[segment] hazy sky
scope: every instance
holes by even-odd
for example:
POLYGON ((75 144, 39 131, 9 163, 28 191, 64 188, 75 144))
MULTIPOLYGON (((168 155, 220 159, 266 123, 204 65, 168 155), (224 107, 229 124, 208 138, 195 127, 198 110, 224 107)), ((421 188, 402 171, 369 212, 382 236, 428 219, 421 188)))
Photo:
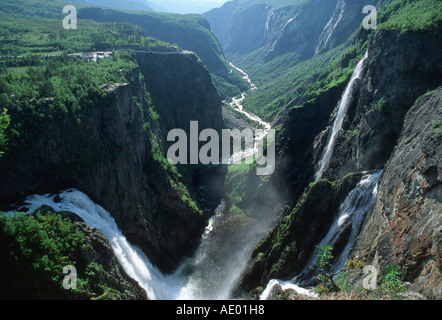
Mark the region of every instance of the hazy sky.
POLYGON ((149 2, 159 7, 160 8, 153 8, 159 11, 158 9, 162 8, 169 12, 180 13, 202 13, 207 11, 213 8, 220 7, 221 5, 230 0, 146 0, 149 2))

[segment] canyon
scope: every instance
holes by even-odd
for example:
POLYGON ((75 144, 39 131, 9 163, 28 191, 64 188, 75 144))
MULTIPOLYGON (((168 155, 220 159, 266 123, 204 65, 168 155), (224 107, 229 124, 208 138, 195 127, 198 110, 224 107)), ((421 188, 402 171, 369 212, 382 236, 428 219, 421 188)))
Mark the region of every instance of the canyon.
MULTIPOLYGON (((441 163, 442 76, 440 16, 434 16, 428 25, 404 28, 398 19, 412 8, 423 17, 429 3, 440 11, 440 3, 422 0, 414 7, 406 1, 377 1, 378 25, 377 30, 366 30, 361 25, 364 15, 362 10, 370 1, 332 0, 288 1, 284 6, 273 0, 261 1, 238 0, 230 2, 201 16, 130 12, 86 5, 79 7, 79 18, 104 23, 132 23, 138 27, 129 32, 133 38, 152 37, 168 43, 160 46, 115 45, 114 52, 133 50, 133 67, 125 82, 101 84, 101 96, 94 97, 94 107, 79 109, 80 127, 69 113, 60 118, 42 120, 39 130, 30 134, 19 124, 23 117, 20 102, 7 107, 15 131, 33 138, 26 143, 11 131, 9 140, 21 148, 7 150, 1 158, 1 210, 7 212, 57 212, 67 217, 88 237, 92 248, 77 259, 98 260, 105 267, 98 273, 117 291, 127 293, 127 299, 275 299, 295 293, 297 299, 318 299, 312 289, 318 286, 318 274, 314 272, 319 246, 332 246, 331 273, 346 268, 346 261, 362 261, 381 270, 386 266, 397 266, 408 289, 426 299, 441 297, 442 168, 441 163), (194 134, 192 123, 221 137, 223 132, 235 132, 250 128, 262 133, 268 144, 275 140, 275 165, 270 175, 257 175, 258 164, 170 163, 166 153, 175 141, 167 136, 174 129, 190 137, 194 134)), ((362 289, 362 269, 357 276, 349 277, 346 284, 362 289)), ((271 150, 267 144, 266 155, 271 158, 271 150)), ((34 108, 45 108, 44 102, 34 108)))

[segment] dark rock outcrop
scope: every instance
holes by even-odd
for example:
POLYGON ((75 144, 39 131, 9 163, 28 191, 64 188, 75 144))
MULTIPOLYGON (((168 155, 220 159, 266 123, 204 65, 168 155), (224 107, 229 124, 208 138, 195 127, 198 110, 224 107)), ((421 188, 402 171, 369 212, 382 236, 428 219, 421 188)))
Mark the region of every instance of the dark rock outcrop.
POLYGON ((275 228, 269 232, 255 249, 252 256, 252 262, 245 272, 238 287, 240 292, 248 292, 259 286, 264 286, 273 278, 289 280, 300 273, 314 252, 315 247, 326 234, 330 225, 336 217, 339 207, 349 193, 361 179, 361 174, 352 174, 339 181, 332 183, 326 180, 321 180, 309 187, 291 212, 282 219, 275 228))
POLYGON ((434 126, 435 120, 442 119, 442 89, 438 88, 433 94, 425 95, 406 115, 403 129, 379 185, 378 195, 372 213, 367 216, 365 224, 355 247, 353 255, 379 267, 391 265, 399 266, 404 276, 404 281, 412 283, 411 289, 421 293, 428 297, 442 298, 442 255, 442 244, 441 240, 442 226, 442 168, 440 159, 442 158, 442 129, 434 126))
MULTIPOLYGON (((329 168, 324 177, 334 180, 352 172, 382 168, 389 158, 402 128, 403 120, 405 115, 414 102, 428 90, 434 89, 439 85, 442 74, 442 59, 436 44, 441 42, 441 25, 433 30, 409 33, 403 33, 393 30, 384 30, 374 33, 368 49, 369 53, 365 68, 365 74, 357 87, 355 97, 349 107, 347 115, 344 121, 342 130, 339 134, 329 168)), ((322 149, 323 145, 319 143, 317 148, 322 149)))
MULTIPOLYGON (((134 300, 145 300, 149 298, 145 290, 140 287, 138 283, 128 276, 115 256, 110 243, 97 229, 91 227, 84 223, 77 223, 77 228, 86 235, 88 245, 85 250, 81 250, 81 256, 77 257, 79 262, 89 266, 92 263, 102 266, 102 269, 95 270, 94 282, 99 283, 104 283, 106 287, 111 288, 117 292, 121 299, 134 300)), ((92 289, 94 291, 99 293, 99 286, 92 289)), ((106 294, 104 291, 101 299, 107 299, 106 294)), ((101 298, 95 295, 87 298, 101 298)), ((78 278, 84 277, 86 275, 79 274, 78 278)))

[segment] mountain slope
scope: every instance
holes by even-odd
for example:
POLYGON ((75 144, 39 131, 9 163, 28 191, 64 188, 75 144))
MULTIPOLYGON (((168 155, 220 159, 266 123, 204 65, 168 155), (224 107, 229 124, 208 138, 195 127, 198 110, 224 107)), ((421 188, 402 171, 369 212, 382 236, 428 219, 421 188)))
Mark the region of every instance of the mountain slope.
POLYGON ((69 2, 74 5, 78 3, 97 6, 104 6, 118 8, 127 10, 148 11, 155 11, 152 4, 147 1, 133 0, 117 1, 119 0, 72 0, 74 1, 68 0, 64 0, 65 2, 69 2))
MULTIPOLYGON (((290 102, 284 106, 281 119, 274 124, 278 126, 278 165, 269 182, 287 192, 285 216, 255 250, 250 266, 245 272, 239 287, 248 290, 265 285, 272 277, 290 280, 302 270, 308 258, 315 253, 315 246, 304 244, 312 239, 321 239, 331 226, 316 224, 318 214, 324 213, 321 222, 336 217, 337 211, 330 207, 330 199, 323 195, 338 192, 336 198, 343 195, 335 189, 350 177, 368 170, 387 170, 381 178, 374 211, 364 211, 367 217, 360 236, 363 241, 357 244, 358 252, 352 258, 365 259, 367 263, 376 262, 380 270, 386 264, 393 263, 403 272, 404 280, 412 282, 412 288, 428 297, 440 295, 437 249, 439 245, 436 234, 441 222, 434 215, 440 205, 438 167, 434 165, 440 157, 438 114, 433 112, 435 119, 424 118, 440 106, 437 90, 433 95, 425 96, 425 106, 411 108, 419 97, 441 85, 442 73, 438 45, 441 35, 442 8, 439 2, 423 1, 394 1, 379 12, 378 30, 370 32, 360 29, 352 38, 352 44, 322 71, 318 70, 298 84, 290 102), (318 168, 334 122, 343 92, 348 84, 351 72, 368 49, 368 54, 360 79, 356 79, 349 95, 349 105, 336 141, 330 165, 323 176, 328 179, 315 182, 314 175, 318 168), (416 13, 411 24, 406 24, 408 14, 412 11, 416 13), (407 215, 412 215, 417 224, 414 230, 407 215), (412 241, 413 235, 421 238, 422 246, 412 241), (327 187, 325 191, 316 196, 318 189, 327 187), (411 162, 404 167, 404 158, 409 158, 411 162), (436 232, 425 229, 430 223, 436 232), (412 136, 417 141, 410 146, 412 136), (412 151, 414 156, 403 156, 412 151), (395 166, 389 167, 394 158, 395 166)), ((341 244, 336 247, 336 255, 340 252, 341 244)))
MULTIPOLYGON (((114 8, 99 7, 85 4, 76 4, 78 19, 89 19, 101 22, 126 22, 140 26, 144 34, 166 42, 173 43, 186 50, 195 52, 202 60, 213 76, 213 80, 223 100, 237 95, 242 91, 246 90, 250 86, 236 69, 230 67, 216 38, 210 30, 210 25, 204 17, 199 15, 184 15, 137 11, 130 11, 114 8)), ((5 0, 3 5, 0 9, 0 15, 6 19, 14 18, 23 19, 59 19, 61 23, 65 16, 61 10, 67 3, 62 1, 10 0, 5 0)), ((106 50, 111 50, 113 46, 109 46, 106 50)))
POLYGON ((341 0, 311 0, 305 1, 294 0, 285 2, 269 1, 240 1, 227 3, 220 8, 211 10, 205 14, 212 26, 214 32, 220 40, 225 53, 228 58, 247 72, 259 87, 247 97, 244 103, 245 108, 268 120, 275 120, 280 112, 294 97, 294 92, 299 82, 333 61, 344 49, 350 45, 349 38, 359 27, 363 19, 362 8, 371 2, 364 0, 349 1, 341 0), (332 48, 335 52, 331 53, 332 48))

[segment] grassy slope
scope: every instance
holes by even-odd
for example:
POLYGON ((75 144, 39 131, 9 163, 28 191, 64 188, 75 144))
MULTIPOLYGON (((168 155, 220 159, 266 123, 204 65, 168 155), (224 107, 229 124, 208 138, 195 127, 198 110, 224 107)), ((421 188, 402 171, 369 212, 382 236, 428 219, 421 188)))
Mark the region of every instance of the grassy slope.
MULTIPOLYGON (((144 30, 139 30, 138 33, 145 33, 165 42, 174 43, 183 48, 197 53, 206 65, 213 76, 214 83, 223 99, 234 96, 247 89, 249 85, 235 69, 231 72, 218 41, 211 31, 206 19, 200 15, 184 15, 133 11, 85 5, 76 3, 78 18, 91 19, 101 22, 125 22, 140 26, 144 30)), ((27 19, 31 20, 56 19, 61 23, 65 16, 61 9, 68 3, 57 0, 2 0, 0 8, 0 19, 27 19)))

